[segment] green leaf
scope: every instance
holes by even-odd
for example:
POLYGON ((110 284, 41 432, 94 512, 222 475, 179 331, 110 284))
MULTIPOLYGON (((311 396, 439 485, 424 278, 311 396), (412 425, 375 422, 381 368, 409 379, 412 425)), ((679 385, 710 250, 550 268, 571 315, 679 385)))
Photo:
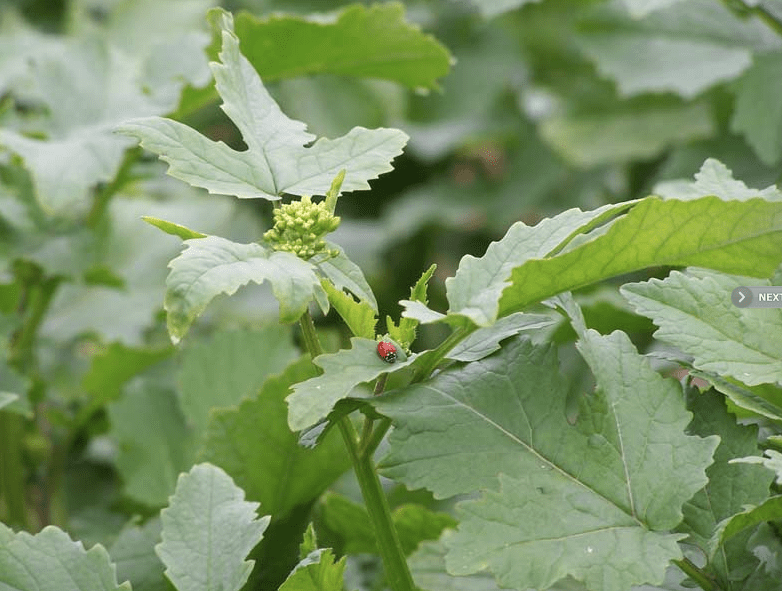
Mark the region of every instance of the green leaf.
POLYGON ((345 557, 335 562, 334 553, 329 549, 320 549, 312 552, 299 563, 291 574, 279 588, 279 591, 343 591, 343 577, 345 566, 345 557))
POLYGON ((308 304, 316 297, 316 292, 323 292, 312 265, 287 252, 274 251, 258 243, 240 244, 213 235, 206 238, 185 241, 185 250, 169 264, 171 269, 166 282, 167 289, 164 307, 168 313, 167 322, 172 341, 176 343, 184 336, 193 320, 201 314, 212 299, 222 293, 231 295, 250 281, 260 284, 267 280, 271 282, 273 292, 279 303, 281 322, 289 323, 297 320, 307 309, 308 304))
POLYGON ((405 22, 403 3, 385 3, 367 7, 357 4, 347 6, 337 15, 325 18, 321 16, 308 18, 289 15, 276 15, 262 20, 244 11, 236 17, 236 34, 240 41, 243 53, 265 81, 325 73, 338 75, 378 78, 395 81, 410 88, 437 88, 436 80, 448 73, 452 59, 446 48, 430 35, 423 34, 416 26, 405 22))
POLYGON ((259 501, 267 512, 280 519, 296 506, 314 500, 328 486, 350 467, 342 440, 336 432, 327 434, 315 449, 307 449, 298 445, 298 438, 288 427, 285 399, 292 385, 317 374, 308 357, 288 367, 279 377, 270 378, 257 395, 232 408, 213 411, 201 457, 223 468, 247 494, 248 499, 259 501))
POLYGON ((14 534, 10 530, 0 531, 0 587, 9 591, 130 591, 131 587, 128 582, 118 585, 115 570, 105 549, 99 544, 86 551, 81 543, 72 541, 66 533, 53 526, 48 526, 34 536, 24 531, 14 534))
MULTIPOLYGON (((694 357, 693 366, 704 371, 733 377, 750 386, 766 383, 782 384, 782 362, 778 353, 782 348, 782 310, 770 308, 764 309, 740 308, 732 304, 730 296, 733 289, 742 285, 741 280, 716 273, 702 273, 694 277, 674 270, 665 280, 652 279, 647 282, 623 285, 621 292, 639 313, 650 318, 659 328, 655 333, 655 337, 676 346, 694 357)), ((753 281, 759 285, 769 282, 753 281)))
POLYGON ((159 518, 148 520, 143 526, 133 525, 125 526, 109 550, 112 559, 116 564, 118 579, 127 580, 133 585, 133 591, 164 591, 168 589, 164 575, 164 567, 155 553, 154 547, 160 541, 161 525, 159 518))
POLYGON ((741 181, 733 178, 732 171, 716 159, 708 158, 695 175, 695 181, 669 181, 660 183, 655 186, 654 194, 670 199, 686 200, 699 198, 705 195, 713 195, 725 200, 745 201, 757 197, 762 197, 770 201, 782 201, 782 193, 773 185, 762 190, 752 189, 741 181))
POLYGON ((744 274, 757 277, 770 276, 782 261, 782 251, 778 246, 782 237, 782 202, 769 202, 762 199, 752 199, 742 202, 724 201, 714 196, 688 201, 664 201, 654 197, 649 197, 638 202, 629 212, 592 240, 575 246, 567 252, 544 260, 530 260, 514 269, 510 276, 511 285, 505 289, 500 300, 500 317, 561 292, 578 288, 618 275, 657 265, 688 265, 705 267, 729 273, 744 274))
POLYGON ((93 409, 119 397, 122 385, 148 368, 171 356, 174 351, 173 347, 169 346, 155 349, 149 348, 134 348, 126 346, 121 343, 112 343, 103 351, 93 357, 90 368, 82 380, 82 386, 91 396, 90 407, 93 409))
POLYGON ((179 591, 203 591, 207 589, 219 589, 225 591, 238 591, 246 581, 253 567, 253 561, 243 560, 260 539, 270 520, 269 516, 257 518, 258 504, 244 501, 244 494, 222 470, 209 464, 199 464, 178 478, 176 489, 169 506, 161 512, 162 525, 162 542, 155 549, 166 567, 165 574, 179 591))
POLYGON ((466 362, 477 361, 489 355, 500 348, 500 342, 523 331, 532 331, 547 327, 558 322, 554 317, 544 315, 524 313, 520 312, 498 319, 493 325, 477 329, 466 338, 461 341, 447 353, 446 357, 453 360, 466 362))
POLYGON ((721 397, 714 393, 694 393, 690 400, 690 407, 695 415, 689 431, 702 436, 718 435, 721 441, 714 455, 714 462, 706 471, 709 478, 708 484, 683 506, 685 518, 679 529, 689 534, 688 542, 696 545, 711 558, 706 572, 713 573, 726 588, 730 588, 731 581, 743 579, 747 573, 739 574, 757 561, 746 547, 750 532, 721 545, 719 553, 714 553, 712 538, 716 533, 718 524, 744 509, 746 505, 759 505, 767 499, 773 474, 761 466, 733 463, 734 458, 745 456, 757 456, 757 426, 736 425, 735 417, 729 414, 721 397))
POLYGON ((179 399, 183 414, 199 439, 204 436, 210 421, 210 410, 217 408, 233 407, 248 398, 255 398, 267 379, 280 371, 297 358, 298 353, 291 340, 291 333, 288 327, 273 325, 256 330, 225 330, 216 332, 208 339, 191 343, 184 350, 177 378, 179 386, 179 399))
POLYGON ((703 101, 684 103, 656 98, 621 107, 553 115, 541 122, 540 131, 541 137, 570 162, 581 168, 585 168, 637 159, 648 159, 659 155, 666 147, 684 142, 711 137, 715 132, 710 105, 703 101))
POLYGON ((490 18, 515 9, 529 3, 540 2, 540 0, 470 0, 470 2, 476 6, 481 14, 485 18, 490 18))
POLYGON ((327 294, 330 303, 347 325, 353 335, 368 339, 374 338, 375 334, 375 327, 377 320, 375 311, 368 302, 362 300, 358 302, 354 300, 351 296, 335 288, 328 280, 322 280, 322 286, 327 294))
POLYGON ((183 416, 174 393, 139 380, 131 383, 125 390, 123 398, 107 406, 111 428, 110 435, 118 443, 119 451, 116 461, 117 468, 125 483, 124 493, 136 501, 152 507, 163 507, 174 489, 179 472, 191 467, 195 450, 195 442, 183 416))
MULTIPOLYGON (((386 323, 388 334, 392 339, 401 344, 408 349, 410 345, 416 338, 416 329, 419 323, 417 319, 403 315, 398 324, 394 323, 390 316, 386 316, 386 323)), ((428 283, 436 269, 436 265, 432 264, 421 276, 410 291, 410 301, 415 301, 420 302, 425 305, 428 303, 427 294, 428 283)))
POLYGON ((207 235, 190 229, 186 227, 176 223, 163 220, 150 216, 143 216, 142 219, 146 222, 160 229, 168 234, 179 237, 183 240, 202 238, 205 238, 207 235))
POLYGON ((19 399, 19 395, 7 392, 0 392, 0 409, 19 399))
POLYGON ((710 543, 712 558, 725 541, 743 531, 762 523, 778 521, 782 516, 782 496, 774 496, 767 499, 758 506, 747 508, 743 511, 734 515, 720 523, 710 543))
POLYGON ((682 0, 622 0, 622 1, 632 18, 641 18, 652 12, 681 1, 682 0))
MULTIPOLYGON (((376 536, 372 528, 366 508, 362 505, 354 502, 343 496, 329 492, 322 501, 322 517, 324 526, 332 533, 337 535, 345 542, 342 551, 346 554, 377 553, 376 536)), ((410 555, 422 541, 438 539, 443 530, 457 526, 457 521, 446 513, 432 511, 421 505, 415 504, 406 504, 395 508, 392 512, 392 519, 405 555, 410 555)))
POLYGON ((348 258, 340 246, 326 241, 328 249, 338 251, 338 255, 319 262, 316 257, 311 262, 317 267, 324 277, 328 278, 338 289, 347 290, 354 294, 359 300, 368 304, 375 313, 378 309, 376 298, 360 267, 348 258))
POLYGON ((778 98, 782 92, 782 53, 777 52, 755 56, 753 64, 736 85, 736 105, 731 124, 732 130, 743 134, 763 162, 770 166, 777 164, 782 157, 782 106, 778 98))
POLYGON ((737 380, 727 379, 712 373, 695 370, 691 370, 690 375, 704 380, 726 397, 735 406, 732 412, 736 413, 740 409, 782 423, 782 389, 769 384, 763 384, 751 387, 737 380))
POLYGON ((282 194, 325 194, 335 176, 343 169, 348 170, 341 190, 352 191, 369 188, 367 181, 391 169, 390 161, 400 153, 408 138, 402 131, 388 129, 368 130, 357 126, 343 137, 333 140, 322 138, 307 148, 316 138, 305 131, 305 124, 286 117, 265 89, 258 74, 240 52, 238 40, 233 33, 230 14, 223 12, 221 63, 211 63, 217 89, 223 99, 223 109, 238 128, 248 149, 239 153, 220 142, 214 142, 190 127, 172 120, 157 117, 136 119, 119 126, 118 131, 139 138, 142 146, 157 154, 170 165, 169 174, 194 186, 205 188, 212 193, 232 195, 242 198, 263 198, 275 200, 282 194))
MULTIPOLYGON (((447 573, 445 560, 446 548, 442 540, 437 542, 423 542, 416 552, 408 558, 408 564, 415 583, 422 589, 442 591, 500 591, 493 577, 486 572, 468 576, 454 576, 447 573)), ((559 586, 552 587, 547 591, 559 591, 559 586)), ((447 540, 450 532, 444 532, 443 540, 447 540)))
POLYGON ((578 38, 578 45, 595 63, 599 73, 615 80, 621 95, 630 96, 647 92, 674 92, 685 98, 692 98, 716 84, 734 79, 752 64, 752 50, 779 46, 779 42, 759 20, 753 18, 739 19, 723 4, 694 0, 689 0, 654 12, 641 20, 633 20, 617 11, 599 16, 578 38))
POLYGON ((775 481, 777 485, 782 484, 782 453, 772 449, 768 449, 763 452, 763 457, 754 455, 743 458, 734 458, 733 463, 754 464, 761 464, 776 474, 776 478, 775 481))
POLYGON ((308 428, 327 416, 338 401, 348 396, 364 396, 363 392, 352 392, 359 384, 373 380, 382 374, 398 370, 405 367, 414 361, 415 356, 407 357, 401 348, 397 347, 397 361, 391 366, 377 355, 377 341, 353 336, 351 340, 351 349, 318 356, 312 361, 323 369, 323 374, 292 386, 294 391, 286 399, 289 407, 288 424, 291 430, 298 431, 308 428))
MULTIPOLYGON (((530 259, 541 259, 559 250, 580 233, 588 230, 629 208, 631 204, 607 205, 590 212, 583 212, 578 209, 568 210, 552 218, 544 219, 535 226, 528 226, 521 221, 513 224, 502 239, 489 245, 484 255, 479 258, 467 255, 462 258, 455 276, 445 280, 447 295, 450 306, 449 315, 459 314, 468 318, 480 326, 491 325, 497 316, 498 301, 503 290, 507 286, 511 270, 530 259)), ((409 305, 406 314, 412 313, 409 305)))
POLYGON ((459 368, 443 371, 428 383, 417 384, 372 401, 378 410, 394 420, 390 453, 380 464, 385 475, 402 481, 410 488, 427 487, 439 498, 486 489, 480 500, 460 503, 461 526, 449 541, 448 570, 453 574, 467 574, 490 568, 501 586, 547 588, 568 575, 584 583, 589 590, 623 591, 633 585, 662 582, 668 561, 681 555, 676 543, 683 536, 669 533, 682 517, 681 505, 706 483, 705 471, 717 442, 684 435, 683 430, 689 420, 677 383, 662 378, 637 354, 623 332, 604 337, 590 331, 583 335, 580 347, 598 381, 598 393, 584 400, 576 427, 568 423, 565 410, 567 387, 558 374, 558 362, 551 348, 536 347, 518 337, 495 355, 459 368))

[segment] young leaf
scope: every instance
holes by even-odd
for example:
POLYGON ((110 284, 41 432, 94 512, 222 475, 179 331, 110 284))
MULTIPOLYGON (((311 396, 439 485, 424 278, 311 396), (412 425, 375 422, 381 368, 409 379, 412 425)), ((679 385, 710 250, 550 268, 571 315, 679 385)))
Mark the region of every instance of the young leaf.
POLYGON ((371 339, 375 336, 376 314, 370 305, 365 301, 357 302, 349 295, 340 290, 336 289, 330 282, 324 279, 322 282, 322 286, 327 294, 330 303, 343 319, 354 336, 371 339))
POLYGON ((262 20, 244 11, 236 17, 236 35, 240 39, 243 53, 266 81, 277 79, 327 73, 343 76, 358 76, 391 80, 412 88, 437 88, 436 79, 447 74, 451 63, 451 57, 446 48, 435 39, 404 20, 404 6, 400 2, 367 6, 357 4, 349 5, 337 15, 327 21, 322 17, 311 19, 290 15, 276 15, 262 20))
POLYGON ((719 524, 710 542, 710 558, 714 558, 717 551, 727 540, 741 532, 765 522, 774 522, 782 518, 782 496, 774 496, 767 499, 758 506, 751 506, 723 521, 719 524))
POLYGON ((633 585, 662 582, 668 561, 681 555, 676 543, 682 536, 668 532, 681 520, 681 505, 707 482, 704 472, 717 441, 687 436, 682 431, 691 417, 684 408, 678 386, 653 372, 621 332, 605 338, 588 332, 581 346, 596 376, 600 391, 591 399, 585 401, 576 428, 567 423, 565 408, 567 389, 558 374, 558 364, 552 349, 535 347, 518 338, 495 355, 457 369, 443 371, 428 383, 417 384, 371 402, 394 421, 390 454, 380 463, 386 475, 401 480, 411 488, 426 486, 439 498, 488 488, 480 500, 461 503, 461 528, 449 541, 448 572, 466 575, 488 567, 502 586, 547 588, 568 575, 583 582, 589 590, 623 591, 633 585), (666 443, 651 447, 649 441, 666 443), (551 554, 561 557, 552 563, 551 554))
POLYGON ((338 251, 338 255, 319 262, 316 258, 311 261, 319 270, 323 276, 327 278, 339 289, 350 291, 361 301, 367 303, 376 314, 377 310, 377 302, 373 292, 366 279, 361 268, 348 258, 340 246, 326 241, 329 250, 338 251))
POLYGON ((160 229, 168 234, 179 237, 183 240, 204 238, 208 235, 192 230, 182 225, 167 221, 151 216, 143 216, 142 219, 146 222, 160 229))
POLYGON ((625 215, 613 222, 608 229, 590 241, 582 243, 561 254, 542 260, 532 259, 514 268, 510 276, 511 285, 504 290, 500 299, 499 315, 504 316, 559 293, 594 283, 610 277, 657 265, 685 265, 700 266, 725 272, 760 277, 769 277, 782 262, 782 250, 778 247, 782 236, 782 202, 772 202, 755 198, 743 202, 727 201, 711 196, 689 201, 664 201, 652 196, 641 200, 625 215))
POLYGON ((407 358, 402 350, 397 351, 398 359, 392 366, 378 357, 376 341, 354 336, 351 340, 351 349, 315 357, 314 362, 324 370, 323 374, 294 385, 293 392, 286 398, 289 408, 288 423, 293 432, 308 428, 327 416, 337 402, 351 393, 355 386, 374 379, 384 373, 397 370, 407 366, 414 360, 414 356, 407 358))
POLYGON ((655 333, 655 337, 678 347, 694 357, 693 366, 701 370, 735 378, 750 386, 766 383, 782 384, 782 363, 779 353, 782 349, 782 311, 773 308, 759 309, 740 308, 732 304, 730 296, 733 289, 742 285, 739 279, 716 273, 702 273, 695 277, 674 271, 665 279, 624 285, 620 291, 639 313, 650 318, 659 328, 655 333))
POLYGON ((73 542, 68 534, 53 526, 48 526, 34 536, 24 531, 15 534, 0 523, 0 587, 12 591, 130 591, 132 586, 128 582, 118 585, 114 567, 105 549, 99 543, 86 552, 81 542, 73 542))
POLYGON ((169 119, 156 117, 131 120, 118 128, 119 132, 139 138, 142 146, 157 154, 170 165, 169 175, 214 193, 232 195, 242 198, 264 198, 276 201, 282 193, 299 195, 312 194, 325 194, 335 176, 343 169, 348 169, 341 190, 350 191, 369 188, 367 181, 391 169, 390 161, 400 153, 408 138, 402 131, 390 129, 368 130, 357 126, 343 137, 333 140, 322 138, 312 144, 316 137, 305 131, 305 124, 287 118, 267 92, 254 68, 240 52, 238 39, 233 32, 230 14, 223 12, 221 63, 210 63, 215 79, 216 87, 224 102, 222 108, 237 126, 248 149, 242 152, 235 151, 223 143, 210 140, 188 126, 169 119))
POLYGON ((176 343, 184 336, 195 318, 200 315, 213 298, 222 293, 232 295, 240 287, 251 281, 259 283, 269 280, 280 307, 280 321, 287 323, 294 322, 306 311, 308 304, 323 290, 311 264, 287 252, 274 251, 258 243, 240 244, 213 235, 205 238, 185 241, 185 250, 169 264, 171 271, 166 281, 167 289, 164 307, 168 313, 167 322, 172 341, 176 343))
MULTIPOLYGON (((392 339, 401 344, 407 349, 416 337, 416 329, 419 322, 414 318, 406 316, 402 317, 398 325, 394 323, 390 316, 386 316, 386 323, 388 334, 392 339)), ((411 289, 410 301, 415 301, 420 302, 425 305, 428 303, 427 294, 428 283, 437 268, 434 263, 425 271, 416 283, 411 289)))
POLYGON ((187 473, 180 475, 169 506, 160 513, 163 525, 162 541, 155 549, 166 567, 166 575, 179 591, 202 591, 206 589, 220 589, 224 591, 238 591, 246 581, 253 567, 253 561, 243 560, 260 539, 270 520, 269 516, 259 518, 255 515, 259 504, 244 501, 244 494, 222 470, 209 464, 198 464, 187 473))
POLYGON ((315 449, 307 449, 298 445, 297 436, 288 429, 285 399, 292 385, 317 374, 308 357, 289 366, 280 376, 268 379, 258 394, 235 407, 212 412, 201 458, 223 468, 245 492, 249 499, 260 501, 265 511, 274 515, 276 519, 284 517, 296 506, 312 501, 328 486, 350 467, 343 443, 336 432, 327 434, 315 449))
POLYGON ((335 562, 334 553, 329 549, 320 549, 312 552, 299 563, 283 584, 279 587, 279 591, 343 591, 343 575, 345 567, 345 557, 335 562))

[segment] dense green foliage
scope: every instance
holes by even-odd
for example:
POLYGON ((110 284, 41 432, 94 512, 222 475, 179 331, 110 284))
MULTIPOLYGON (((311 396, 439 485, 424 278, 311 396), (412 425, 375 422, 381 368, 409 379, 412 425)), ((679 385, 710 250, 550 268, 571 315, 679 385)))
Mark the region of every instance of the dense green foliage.
POLYGON ((741 285, 782 286, 782 101, 782 2, 778 0, 426 0, 368 5, 340 3, 325 15, 319 2, 294 1, 130 0, 17 1, 0 15, 0 590, 287 591, 552 589, 562 591, 778 590, 782 573, 782 308, 738 308, 730 294, 741 285), (377 354, 380 339, 397 349, 392 364, 377 354))

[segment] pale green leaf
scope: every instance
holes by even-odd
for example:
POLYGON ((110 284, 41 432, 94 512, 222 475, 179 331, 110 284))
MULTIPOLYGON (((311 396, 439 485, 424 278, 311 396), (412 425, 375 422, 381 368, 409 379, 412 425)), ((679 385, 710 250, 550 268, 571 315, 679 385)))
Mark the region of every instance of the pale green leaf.
POLYGON ((129 591, 131 587, 129 583, 118 584, 115 569, 105 549, 99 543, 86 552, 81 542, 73 542, 68 534, 53 526, 47 526, 35 536, 23 531, 12 535, 11 529, 0 533, 0 587, 5 591, 129 591))
MULTIPOLYGON (((765 383, 782 384, 782 360, 778 352, 782 350, 782 310, 771 308, 756 309, 740 308, 732 304, 730 295, 733 289, 742 285, 739 279, 715 273, 704 274, 694 277, 674 270, 665 280, 652 279, 647 282, 623 285, 621 292, 639 314, 649 317, 659 328, 655 333, 656 338, 674 345, 693 357, 693 366, 701 370, 735 378, 750 386, 765 383)), ((754 281, 758 285, 768 284, 768 281, 754 281)))
MULTIPOLYGON (((511 270, 530 259, 541 259, 560 249, 576 236, 611 218, 630 206, 630 204, 604 206, 593 211, 583 212, 578 209, 568 210, 552 218, 544 219, 535 226, 528 226, 522 222, 513 224, 502 239, 489 245, 484 255, 480 259, 468 254, 462 258, 455 276, 447 279, 445 283, 450 308, 449 315, 458 314, 468 318, 480 326, 492 324, 497 316, 498 301, 503 290, 507 286, 511 270)), ((413 310, 421 307, 408 306, 405 315, 414 314, 413 310)), ((424 318, 434 321, 434 317, 419 314, 419 319, 424 318)))
MULTIPOLYGON (((454 576, 447 573, 445 561, 446 549, 444 543, 440 542, 425 542, 420 545, 416 552, 408 558, 408 564, 414 581, 421 589, 443 591, 501 591, 493 577, 486 572, 468 576, 454 576)), ((552 587, 549 591, 558 591, 559 587, 552 587)), ((445 532, 444 539, 453 532, 445 532)))
POLYGON ((452 59, 444 46, 404 20, 404 5, 400 3, 387 3, 368 6, 353 4, 332 17, 322 16, 307 18, 289 15, 278 15, 260 19, 248 13, 240 13, 236 18, 236 31, 244 54, 265 81, 326 73, 344 76, 370 77, 391 80, 412 88, 437 88, 436 80, 448 73, 452 59))
POLYGON ((322 289, 318 278, 312 265, 287 252, 272 250, 258 243, 241 244, 215 236, 209 236, 205 238, 185 241, 185 250, 169 264, 171 270, 166 282, 167 289, 164 307, 168 313, 167 322, 172 341, 177 342, 184 336, 193 320, 201 314, 212 299, 221 294, 231 295, 250 281, 260 284, 267 280, 271 282, 273 292, 279 303, 281 321, 287 323, 296 321, 307 309, 308 305, 322 289))
POLYGON ((0 409, 6 406, 20 398, 17 394, 6 392, 0 392, 0 409))
POLYGON ((671 5, 682 0, 621 0, 627 9, 630 15, 634 18, 641 18, 654 11, 671 5))
POLYGON ((163 507, 175 487, 177 475, 191 466, 196 449, 192 435, 186 424, 174 393, 148 384, 137 379, 125 389, 123 398, 107 406, 111 427, 110 434, 119 446, 116 466, 125 484, 124 493, 136 501, 152 507, 163 507))
POLYGON ((698 0, 687 0, 656 11, 641 20, 634 20, 618 11, 600 16, 577 37, 578 45, 595 63, 599 73, 615 80, 621 94, 628 96, 649 92, 674 92, 685 98, 692 98, 714 85, 736 78, 752 64, 752 50, 779 46, 780 42, 762 22, 754 18, 738 19, 724 4, 698 0))
POLYGON ((782 101, 778 100, 782 92, 782 53, 777 52, 755 56, 753 64, 735 86, 736 104, 731 125, 732 130, 743 134, 763 162, 770 166, 777 164, 782 156, 782 101))
POLYGON ((777 485, 782 484, 782 453, 772 449, 768 449, 764 451, 764 456, 762 457, 754 455, 740 458, 735 458, 732 462, 739 463, 748 463, 761 464, 776 474, 775 481, 777 485))
POLYGON ((256 514, 259 504, 244 501, 244 494, 221 469, 207 463, 195 465, 188 473, 179 476, 175 492, 168 507, 161 512, 162 525, 162 541, 155 550, 166 566, 165 574, 179 591, 202 591, 207 590, 238 591, 246 581, 254 564, 252 560, 244 560, 250 551, 260 540, 270 520, 269 516, 258 518, 256 514))
POLYGON ((345 558, 336 561, 331 549, 319 549, 312 552, 297 564, 293 571, 279 588, 279 591, 343 591, 343 575, 345 567, 345 558))
POLYGON ((778 247, 782 236, 782 202, 771 202, 761 199, 752 199, 742 202, 724 201, 714 196, 688 201, 664 201, 653 196, 637 202, 627 214, 613 222, 610 227, 590 241, 584 242, 564 253, 544 260, 530 260, 514 269, 510 276, 511 285, 505 289, 500 300, 500 317, 561 292, 578 288, 618 275, 657 265, 682 265, 701 266, 725 272, 761 277, 771 275, 782 261, 782 250, 778 247))
POLYGON ((154 518, 141 525, 130 525, 123 528, 109 550, 109 554, 116 565, 118 578, 122 580, 127 580, 133 585, 133 591, 166 591, 168 587, 164 575, 164 567, 155 553, 154 547, 160 540, 161 529, 162 525, 159 518, 154 518))
POLYGON ((489 355, 500 348, 500 342, 523 331, 533 331, 548 327, 557 322, 556 318, 539 314, 529 314, 520 312, 498 319, 493 325, 477 329, 451 349, 445 356, 449 359, 466 362, 476 361, 489 355))
POLYGON ((371 381, 385 373, 406 367, 414 360, 416 356, 407 357, 402 349, 397 345, 397 361, 393 364, 389 364, 381 359, 377 352, 377 341, 353 336, 351 340, 351 349, 341 350, 334 354, 327 354, 316 357, 313 362, 323 369, 324 374, 294 385, 293 392, 286 398, 289 408, 288 423, 292 431, 298 431, 308 428, 327 416, 338 401, 348 396, 355 387, 362 383, 371 381))
POLYGON ((669 533, 681 518, 681 505, 706 483, 705 470, 717 441, 686 436, 683 431, 691 416, 685 409, 677 383, 659 377, 636 352, 621 332, 604 338, 591 331, 583 336, 581 348, 598 380, 598 393, 585 400, 575 427, 566 420, 567 386, 559 376, 557 359, 550 348, 535 347, 518 338, 494 355, 463 367, 443 371, 427 383, 420 383, 372 401, 378 410, 394 420, 390 454, 380 463, 384 474, 404 482, 409 488, 427 487, 439 498, 486 489, 480 500, 461 503, 461 527, 449 541, 448 571, 454 574, 468 574, 489 568, 503 587, 546 589, 569 574, 592 590, 623 591, 635 584, 661 582, 669 561, 681 555, 676 543, 683 536, 669 533))
POLYGON ((190 127, 172 120, 157 117, 136 119, 119 126, 118 131, 139 138, 142 146, 156 153, 170 165, 169 174, 194 186, 202 187, 213 193, 233 195, 244 198, 278 199, 281 194, 325 194, 335 176, 343 169, 348 170, 341 190, 352 191, 369 188, 367 181, 391 169, 390 161, 400 153, 408 137, 400 131, 389 129, 368 130, 357 126, 344 136, 333 140, 322 138, 305 148, 317 138, 305 131, 305 124, 287 118, 267 92, 254 68, 240 52, 238 40, 231 30, 230 14, 223 12, 221 63, 211 63, 217 89, 223 99, 223 109, 237 126, 248 149, 239 153, 220 142, 214 142, 190 127))
POLYGON ((711 137, 715 131, 710 105, 703 101, 687 104, 668 101, 648 101, 630 108, 614 109, 602 109, 593 111, 557 114, 542 121, 539 129, 542 138, 565 158, 577 166, 584 168, 636 159, 648 159, 660 154, 666 147, 687 141, 711 137))
POLYGON ((715 393, 692 393, 689 406, 695 415, 689 431, 702 436, 718 435, 721 441, 714 454, 714 462, 707 470, 708 484, 683 506, 685 519, 678 529, 689 534, 688 542, 697 546, 710 558, 706 571, 716 577, 725 588, 730 588, 732 580, 740 579, 746 576, 746 569, 757 562, 747 547, 748 532, 721 545, 719 552, 715 553, 712 537, 716 535, 718 524, 744 509, 748 505, 761 505, 768 496, 773 474, 764 468, 756 465, 738 464, 732 462, 733 458, 752 455, 757 457, 757 427, 753 425, 738 425, 734 417, 727 412, 723 399, 715 393))
POLYGON ((244 491, 249 499, 260 502, 265 511, 280 519, 297 506, 312 501, 328 486, 350 467, 343 442, 336 431, 327 434, 313 450, 299 446, 297 436, 288 428, 285 398, 293 384, 315 376, 316 372, 308 357, 286 369, 279 377, 270 378, 256 395, 229 409, 220 409, 212 413, 201 457, 225 470, 244 491))
POLYGON ((202 238, 204 238, 208 235, 192 230, 182 225, 167 221, 151 216, 144 216, 142 219, 148 223, 160 229, 168 234, 179 237, 183 240, 202 238))
POLYGON ((670 199, 688 200, 710 195, 717 196, 726 201, 730 200, 745 201, 752 198, 761 197, 771 201, 782 201, 782 194, 774 185, 762 190, 752 189, 741 181, 734 179, 731 170, 717 160, 710 158, 704 162, 699 171, 695 175, 695 181, 667 181, 657 184, 654 189, 654 194, 670 199))
POLYGON ((346 324, 354 336, 370 339, 374 338, 375 334, 375 327, 377 322, 376 313, 368 302, 364 301, 357 302, 349 295, 340 290, 336 289, 329 281, 323 280, 322 285, 328 296, 330 303, 339 314, 346 324))
POLYGON ((218 331, 209 338, 191 343, 184 350, 177 378, 179 389, 179 401, 184 415, 198 437, 203 437, 210 422, 211 409, 233 407, 248 398, 255 398, 266 380, 272 375, 276 374, 297 358, 298 353, 291 340, 289 327, 274 325, 255 330, 228 330, 218 331))

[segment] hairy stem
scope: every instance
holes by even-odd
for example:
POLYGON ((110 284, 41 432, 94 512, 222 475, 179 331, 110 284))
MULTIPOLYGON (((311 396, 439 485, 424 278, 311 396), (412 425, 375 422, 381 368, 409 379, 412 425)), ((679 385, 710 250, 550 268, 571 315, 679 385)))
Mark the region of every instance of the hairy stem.
MULTIPOLYGON (((371 453, 366 453, 366 445, 360 450, 357 434, 348 417, 342 417, 337 423, 348 451, 356 475, 375 535, 379 552, 382 559, 388 584, 392 591, 416 591, 392 518, 389 505, 379 479, 371 453)), ((303 339, 308 351, 313 359, 323 353, 311 315, 307 312, 300 318, 303 339)))

